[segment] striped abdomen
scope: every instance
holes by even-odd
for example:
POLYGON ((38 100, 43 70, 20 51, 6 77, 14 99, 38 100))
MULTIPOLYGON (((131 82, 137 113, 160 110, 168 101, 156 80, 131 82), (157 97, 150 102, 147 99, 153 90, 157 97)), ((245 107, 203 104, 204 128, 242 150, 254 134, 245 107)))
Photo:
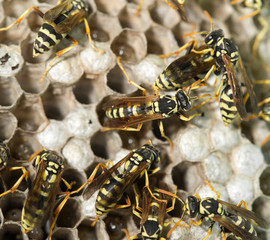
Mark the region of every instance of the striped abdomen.
POLYGON ((126 184, 125 174, 117 174, 113 176, 106 180, 100 189, 96 199, 95 207, 97 216, 100 216, 112 210, 117 204, 120 199, 121 199, 125 189, 123 189, 125 182, 126 184))
POLYGON ((231 123, 236 116, 238 112, 234 102, 232 89, 231 88, 229 84, 226 84, 226 85, 222 92, 221 91, 220 102, 220 110, 224 124, 227 126, 231 123))
POLYGON ((126 118, 139 116, 144 115, 149 115, 153 114, 153 107, 151 102, 150 102, 143 104, 135 104, 133 105, 128 102, 126 102, 121 105, 114 108, 115 107, 107 108, 105 112, 107 117, 111 119, 122 118, 126 118))
POLYGON ((56 24, 54 23, 49 23, 45 22, 40 28, 38 32, 38 35, 35 40, 33 48, 33 57, 35 57, 48 51, 56 45, 64 38, 68 35, 66 34, 60 34, 55 31, 55 28, 56 24))
POLYGON ((22 211, 22 219, 21 223, 23 232, 25 233, 32 230, 37 227, 41 226, 46 220, 54 206, 56 195, 58 191, 59 185, 63 171, 62 159, 60 157, 60 162, 55 162, 59 156, 49 151, 48 154, 45 158, 48 156, 54 158, 54 161, 50 161, 46 159, 40 162, 38 171, 34 183, 29 191, 28 196, 24 204, 22 211))

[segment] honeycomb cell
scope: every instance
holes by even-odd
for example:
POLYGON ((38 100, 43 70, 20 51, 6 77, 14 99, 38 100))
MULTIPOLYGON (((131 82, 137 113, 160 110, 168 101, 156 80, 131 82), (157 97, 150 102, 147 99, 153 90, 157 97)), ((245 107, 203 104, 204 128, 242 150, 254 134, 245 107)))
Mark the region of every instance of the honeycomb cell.
MULTIPOLYGON (((14 26, 8 30, 6 31, 1 31, 0 38, 0 42, 7 45, 14 44, 19 45, 23 39, 24 40, 26 38, 30 31, 29 27, 27 25, 27 21, 22 21, 19 27, 14 26)), ((7 16, 6 18, 1 25, 1 27, 5 27, 8 26, 18 19, 11 17, 9 17, 7 16)))
POLYGON ((106 13, 113 16, 117 16, 117 15, 122 8, 123 8, 125 4, 125 0, 113 0, 108 2, 107 0, 98 0, 100 1, 95 1, 98 10, 104 13, 106 13))
POLYGON ((227 153, 231 152, 232 148, 233 148, 239 143, 240 139, 240 135, 239 131, 231 126, 227 127, 224 126, 223 122, 218 122, 220 123, 215 124, 211 130, 210 135, 212 143, 215 149, 219 150, 222 152, 227 153))
POLYGON ((147 39, 147 53, 150 54, 168 54, 176 50, 177 50, 178 46, 176 41, 171 31, 164 27, 157 25, 152 25, 145 33, 145 35, 147 39))
POLYGON ((140 31, 144 32, 145 31, 150 27, 151 23, 151 19, 148 12, 147 11, 142 9, 138 15, 135 14, 137 9, 137 5, 131 4, 127 4, 125 8, 122 9, 118 16, 120 22, 123 28, 129 28, 140 31))
POLYGON ((184 161, 173 167, 171 174, 172 175, 173 183, 180 189, 182 189, 188 192, 193 192, 199 185, 203 180, 201 174, 200 175, 201 164, 197 163, 192 163, 184 161))
POLYGON ((88 166, 93 162, 94 156, 90 148, 88 141, 82 139, 72 138, 65 144, 65 145, 62 151, 63 154, 65 158, 66 158, 69 165, 75 167, 82 169, 84 169, 88 166))
POLYGON ((91 228, 91 223, 92 223, 89 219, 85 218, 80 224, 77 229, 78 229, 78 235, 80 240, 87 240, 91 239, 96 240, 97 238, 95 230, 92 226, 91 228))
POLYGON ((41 79, 42 75, 45 70, 45 66, 44 65, 44 70, 42 70, 43 68, 39 65, 37 64, 25 63, 21 71, 16 76, 19 83, 23 91, 27 93, 40 94, 42 94, 47 88, 49 84, 49 82, 47 78, 45 78, 40 84, 39 79, 41 79))
POLYGON ((150 14, 153 21, 168 28, 171 28, 175 25, 180 21, 180 17, 178 13, 178 12, 173 9, 163 0, 158 0, 160 1, 156 1, 154 5, 150 7, 150 14))
POLYGON ((49 124, 45 129, 43 132, 37 134, 38 139, 41 144, 46 148, 51 149, 57 149, 63 147, 70 135, 64 123, 60 121, 52 120, 50 120, 49 124))
POLYGON ((239 172, 245 175, 250 177, 254 176, 256 172, 264 163, 264 157, 262 153, 260 148, 254 145, 250 144, 246 144, 242 145, 233 152, 233 161, 234 165, 239 172))
POLYGON ((4 2, 3 4, 4 10, 6 15, 9 16, 17 18, 20 17, 23 12, 30 7, 33 6, 34 2, 35 1, 28 1, 26 2, 22 0, 19 0, 15 2, 4 2))
POLYGON ((262 192, 267 196, 270 196, 270 183, 269 185, 270 179, 270 166, 267 166, 261 174, 259 180, 260 187, 262 192))
POLYGON ((144 34, 138 31, 137 31, 130 29, 124 29, 113 41, 111 45, 111 48, 115 55, 121 57, 121 61, 131 64, 135 64, 139 62, 146 56, 146 52, 147 42, 144 34))
POLYGON ((96 43, 96 47, 105 51, 103 55, 102 53, 96 51, 91 47, 86 48, 81 51, 80 54, 80 61, 83 67, 84 67, 84 71, 90 75, 94 75, 94 76, 102 74, 110 69, 111 69, 115 62, 113 53, 112 52, 107 45, 101 45, 100 43, 96 43))
POLYGON ((19 85, 14 77, 10 77, 6 78, 4 77, 0 77, 0 109, 9 109, 13 107, 14 106, 21 95, 22 93, 22 91, 19 85))
POLYGON ((259 196, 261 197, 256 198, 252 205, 252 211, 254 212, 260 217, 266 220, 269 225, 270 225, 270 199, 268 197, 264 196, 259 196))
POLYGON ((203 164, 205 174, 208 180, 223 184, 230 179, 232 173, 227 156, 220 152, 213 152, 208 156, 204 159, 203 164))
POLYGON ((106 230, 110 237, 110 240, 115 240, 122 239, 125 235, 125 233, 121 230, 127 228, 127 220, 124 216, 112 213, 109 213, 104 220, 106 226, 106 230))
MULTIPOLYGON (((204 183, 205 184, 201 185, 200 186, 197 190, 198 195, 202 198, 212 197, 216 198, 217 196, 217 194, 210 188, 208 184, 204 183)), ((229 201, 229 198, 228 193, 226 189, 223 185, 211 182, 210 183, 215 190, 216 191, 220 194, 220 199, 227 202, 229 201)))
POLYGON ((73 102, 71 97, 72 95, 72 90, 70 87, 66 87, 60 86, 59 87, 55 86, 56 87, 51 87, 47 89, 47 91, 41 96, 46 116, 50 119, 61 120, 63 120, 68 114, 74 106, 74 102, 73 102))
POLYGON ((77 239, 77 238, 76 234, 75 229, 59 228, 57 228, 52 235, 52 239, 57 240, 72 240, 77 239))
POLYGON ((28 238, 23 233, 21 230, 21 228, 20 224, 12 222, 6 222, 0 230, 0 239, 11 240, 15 240, 13 239, 20 240, 27 240, 28 238))
MULTIPOLYGON (((136 87, 128 83, 128 81, 126 77, 123 72, 117 64, 113 69, 111 69, 109 73, 107 75, 107 85, 113 90, 119 93, 123 93, 127 94, 136 91, 137 89, 136 87)), ((137 82, 136 79, 137 79, 135 75, 133 73, 128 67, 124 66, 126 72, 128 76, 132 81, 137 82)))
POLYGON ((229 196, 230 200, 235 204, 237 204, 242 200, 249 202, 253 199, 254 195, 254 190, 253 183, 251 179, 241 175, 234 175, 227 184, 226 186, 229 196))
POLYGON ((0 139, 1 141, 5 140, 9 140, 13 135, 16 129, 17 125, 17 120, 15 116, 11 113, 7 111, 2 111, 0 115, 0 139))
POLYGON ((43 240, 44 238, 44 234, 45 236, 43 229, 39 228, 36 228, 31 231, 27 233, 29 240, 43 240))
POLYGON ((4 218, 8 221, 20 221, 21 219, 21 211, 25 200, 25 196, 23 193, 16 191, 12 194, 13 193, 10 193, 4 196, 0 199, 0 207, 2 211, 4 218))
POLYGON ((103 84, 102 84, 105 80, 104 81, 104 76, 92 78, 85 75, 83 75, 80 79, 75 85, 73 89, 73 94, 74 94, 77 101, 82 104, 89 104, 96 103, 101 100, 104 95, 105 95, 105 88, 103 84))
POLYGON ((133 72, 137 73, 136 74, 136 77, 140 80, 136 83, 144 84, 145 86, 145 84, 149 85, 149 87, 153 85, 156 79, 159 75, 165 68, 166 66, 163 60, 163 59, 156 55, 148 54, 145 58, 136 65, 133 68, 133 72))
POLYGON ((122 142, 121 144, 121 140, 118 134, 114 132, 101 132, 99 131, 96 133, 91 137, 90 144, 92 150, 96 156, 106 159, 109 159, 113 157, 120 149, 122 142))
MULTIPOLYGON (((63 181, 61 181, 60 186, 62 190, 67 191, 67 190, 72 191, 77 189, 85 183, 87 179, 86 180, 86 176, 84 172, 74 168, 67 168, 69 169, 65 169, 62 175, 62 178, 66 180, 66 182, 67 182, 71 185, 71 189, 67 189, 67 187, 63 181)), ((76 194, 72 195, 73 196, 79 195, 81 193, 76 194)))
MULTIPOLYGON (((60 83, 69 85, 73 84, 79 80, 82 76, 84 72, 84 70, 81 64, 80 65, 79 57, 78 55, 73 57, 67 57, 65 54, 62 58, 62 56, 57 59, 57 60, 50 69, 47 75, 50 79, 52 83, 60 83)), ((48 60, 46 66, 51 63, 52 59, 48 60)))
POLYGON ((48 123, 48 119, 46 117, 41 101, 40 97, 39 97, 35 95, 24 95, 20 100, 16 106, 14 113, 18 121, 18 127, 22 129, 23 130, 31 132, 35 132, 39 130, 40 126, 46 122, 48 123))
POLYGON ((37 151, 42 148, 42 147, 36 138, 36 136, 30 133, 28 133, 19 129, 17 129, 12 139, 10 140, 9 145, 11 152, 11 156, 12 156, 17 160, 28 160, 32 153, 33 153, 37 151))
POLYGON ((79 223, 81 219, 82 215, 81 207, 80 203, 76 199, 70 198, 66 203, 62 209, 58 217, 57 222, 57 226, 59 227, 63 227, 72 228, 76 227, 79 223), (69 213, 73 212, 72 213, 72 214, 69 213))
POLYGON ((179 149, 183 155, 186 159, 186 160, 194 162, 199 161, 200 161, 209 154, 210 147, 209 145, 209 141, 207 141, 207 136, 206 132, 202 129, 196 128, 189 128, 185 130, 184 131, 184 132, 178 136, 179 138, 177 142, 179 143, 178 145, 179 149))
POLYGON ((91 16, 89 24, 91 31, 91 36, 94 41, 103 42, 111 42, 121 31, 121 26, 117 18, 115 17, 109 16, 105 14, 98 12, 96 12, 91 16))
POLYGON ((21 69, 23 65, 24 61, 17 48, 11 47, 5 46, 7 45, 0 44, 0 76, 4 77, 8 77, 13 76, 18 73, 21 69))

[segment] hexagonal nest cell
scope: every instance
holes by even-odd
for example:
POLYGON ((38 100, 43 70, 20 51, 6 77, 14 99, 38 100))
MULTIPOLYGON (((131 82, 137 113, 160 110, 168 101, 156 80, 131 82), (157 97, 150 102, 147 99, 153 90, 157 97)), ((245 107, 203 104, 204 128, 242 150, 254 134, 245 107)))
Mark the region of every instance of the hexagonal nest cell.
MULTIPOLYGON (((10 156, 6 165, 0 148, 0 239, 7 240, 49 239, 50 228, 58 209, 62 207, 52 233, 52 240, 86 240, 90 239, 115 240, 127 239, 127 234, 143 239, 140 232, 140 214, 144 218, 148 213, 149 200, 156 202, 161 195, 153 197, 143 188, 145 184, 144 176, 133 185, 129 184, 119 204, 125 205, 129 198, 132 206, 112 211, 100 218, 94 227, 96 194, 86 200, 79 186, 91 184, 89 191, 100 189, 102 182, 112 175, 116 179, 121 178, 123 169, 129 161, 113 171, 107 170, 122 159, 126 160, 131 156, 130 151, 139 148, 149 140, 161 152, 160 173, 149 174, 150 189, 154 192, 155 187, 171 192, 158 204, 169 206, 174 200, 174 191, 184 202, 189 195, 204 197, 217 197, 217 192, 211 190, 204 180, 208 180, 224 201, 235 204, 244 199, 249 209, 270 224, 270 143, 269 137, 270 123, 269 119, 270 61, 270 31, 265 26, 270 22, 268 5, 252 8, 247 5, 250 1, 208 0, 202 1, 186 0, 182 6, 178 0, 73 0, 69 1, 33 0, 0 0, 0 141, 6 143, 10 150, 10 156), (223 92, 221 80, 212 73, 206 81, 190 86, 191 82, 204 78, 209 69, 205 69, 191 81, 187 79, 183 89, 194 103, 190 111, 180 111, 171 118, 164 120, 163 129, 172 142, 172 148, 163 136, 160 121, 151 121, 165 116, 151 112, 149 117, 145 114, 152 107, 154 112, 167 106, 154 104, 150 107, 145 102, 158 99, 151 86, 159 79, 164 80, 166 76, 161 74, 164 69, 170 80, 175 74, 189 76, 189 68, 196 68, 196 62, 188 56, 199 56, 192 52, 192 47, 196 49, 204 44, 205 35, 218 27, 222 28, 226 38, 232 39, 237 45, 248 79, 240 66, 225 65, 226 70, 232 73, 228 83, 244 91, 239 98, 237 90, 235 100, 242 117, 225 127, 220 115, 218 88, 223 92), (21 221, 25 200, 32 194, 30 189, 44 164, 40 163, 37 169, 27 160, 42 148, 57 151, 63 160, 63 172, 52 195, 56 197, 55 203, 45 207, 50 214, 33 231, 23 232, 21 221), (130 114, 123 120, 114 120, 115 129, 106 129, 106 108, 113 99, 111 115, 130 114), (258 104, 257 114, 252 105, 252 95, 245 92, 252 81, 258 104), (166 58, 159 56, 172 53, 195 38, 198 42, 189 45, 178 54, 173 54, 166 58), (140 131, 121 131, 117 126, 137 127, 140 122, 144 123, 140 131), (127 77, 146 89, 146 96, 142 96, 142 91, 127 81, 127 77), (89 6, 88 14, 74 8, 84 2, 89 6), (70 8, 73 3, 72 18, 56 12, 70 8), (55 56, 59 56, 42 81, 39 81, 55 56), (183 59, 174 69, 167 67, 177 58, 183 59), (33 56, 33 45, 41 51, 47 50, 38 56, 33 56), (18 19, 28 9, 28 13, 18 20, 18 26, 6 27, 18 19), (251 17, 244 17, 255 11, 259 7, 259 13, 251 17), (123 103, 122 97, 128 97, 131 103, 123 103), (212 18, 212 28, 204 9, 212 18), (243 113, 242 98, 248 113, 243 113), (24 172, 27 176, 17 185, 24 172), (183 121, 184 117, 195 116, 187 121, 183 121), (89 39, 85 33, 90 25, 89 39), (39 28, 46 21, 45 30, 39 28), (123 105, 125 109, 118 108, 118 103, 123 105), (143 113, 138 122, 136 116, 143 113), (59 25, 65 18, 70 20, 59 25), (138 204, 135 212, 136 195, 138 204), (55 36, 54 31, 63 34, 55 36), (122 67, 117 63, 118 57, 122 67), (126 124, 134 121, 134 125, 126 124), (1 194, 11 189, 7 194, 1 194)), ((167 237, 173 223, 164 228, 160 236, 154 239, 186 239, 201 240, 207 235, 208 225, 204 224, 187 228, 179 226, 167 237)), ((183 203, 176 199, 174 210, 161 216, 161 222, 178 221, 183 212, 183 203)), ((270 240, 270 232, 262 228, 255 228, 261 240, 270 240)), ((218 226, 214 226, 210 239, 221 239, 218 226)), ((175 96, 175 91, 160 91, 159 95, 175 96)), ((102 194, 109 196, 111 189, 103 188, 102 194)), ((224 68, 219 59, 213 63, 224 68)), ((189 216, 184 216, 183 222, 190 222, 189 216)), ((230 232, 226 239, 236 239, 230 232)), ((182 103, 183 99, 169 102, 182 103)), ((253 1, 260 5, 262 0, 253 1)), ((208 56, 207 49, 203 56, 208 56)))

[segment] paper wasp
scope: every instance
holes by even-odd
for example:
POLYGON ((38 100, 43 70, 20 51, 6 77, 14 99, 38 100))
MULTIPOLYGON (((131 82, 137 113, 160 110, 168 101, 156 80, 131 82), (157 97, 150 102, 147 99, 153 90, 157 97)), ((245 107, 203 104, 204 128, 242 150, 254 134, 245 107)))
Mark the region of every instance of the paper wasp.
POLYGON ((78 44, 78 42, 67 34, 79 23, 84 22, 87 36, 88 34, 89 41, 92 47, 97 51, 104 53, 104 51, 99 49, 95 47, 92 41, 90 34, 90 30, 86 17, 87 19, 89 8, 84 0, 60 0, 58 5, 44 13, 40 11, 37 7, 33 6, 28 9, 13 23, 5 28, 1 28, 0 31, 4 31, 10 29, 13 25, 17 24, 19 25, 26 15, 33 9, 43 19, 44 23, 40 28, 37 36, 34 42, 33 51, 33 57, 36 57, 41 54, 47 52, 65 38, 74 44, 60 51, 56 52, 56 56, 54 58, 50 63, 39 81, 42 81, 51 67, 58 57, 62 55, 70 50, 78 44))
POLYGON ((202 239, 205 240, 210 236, 213 226, 216 222, 220 225, 222 238, 226 240, 225 233, 229 232, 233 233, 236 237, 238 239, 252 240, 259 239, 253 225, 260 226, 267 229, 269 226, 267 222, 263 219, 257 216, 254 212, 247 210, 246 204, 243 200, 237 205, 231 204, 227 202, 220 200, 220 195, 212 186, 208 181, 205 181, 211 189, 211 190, 215 192, 217 196, 216 198, 202 198, 197 194, 187 197, 186 202, 183 202, 183 200, 177 197, 179 201, 181 201, 183 205, 183 212, 180 220, 176 224, 168 233, 167 237, 169 237, 171 233, 182 220, 185 215, 187 215, 194 218, 200 215, 201 217, 198 222, 192 221, 189 223, 198 226, 205 220, 211 222, 207 235, 202 239), (243 203, 244 208, 240 207, 243 203))
POLYGON ((102 163, 98 164, 86 183, 81 186, 76 192, 80 191, 82 189, 87 185, 88 185, 83 194, 84 199, 89 199, 95 191, 99 190, 95 205, 96 213, 96 218, 92 225, 93 227, 100 216, 114 209, 121 208, 129 207, 131 205, 129 197, 127 197, 127 205, 119 205, 117 204, 129 186, 133 184, 139 176, 145 175, 146 185, 148 185, 148 174, 153 174, 159 170, 159 167, 155 169, 155 165, 159 163, 161 159, 161 155, 159 150, 152 145, 151 141, 148 141, 146 144, 139 148, 132 151, 125 157, 109 169, 102 163), (102 167, 104 171, 101 175, 94 179, 95 176, 99 167, 102 167), (119 173, 119 167, 124 163, 124 170, 119 173))
MULTIPOLYGON (((213 56, 211 56, 211 52, 202 53, 198 54, 191 51, 194 46, 194 40, 189 48, 187 54, 177 59, 167 66, 155 81, 154 86, 153 84, 153 89, 156 95, 158 95, 158 90, 166 91, 169 90, 173 90, 184 87, 190 85, 190 81, 197 78, 199 74, 203 73, 209 70, 215 63, 213 56)), ((177 51, 173 54, 179 54, 182 50, 186 48, 187 44, 186 44, 177 51)), ((197 49, 198 51, 202 51, 208 48, 205 45, 197 49)), ((206 74, 202 81, 208 78, 210 74, 206 74)), ((163 56, 161 57, 166 57, 171 55, 163 56)))
MULTIPOLYGON (((205 11, 205 13, 209 19, 211 26, 211 32, 199 32, 203 35, 205 35, 205 39, 204 41, 208 48, 204 50, 198 51, 193 49, 192 51, 196 53, 204 53, 211 52, 211 54, 215 59, 215 65, 212 66, 208 73, 214 72, 218 76, 222 74, 221 82, 216 94, 217 97, 220 93, 220 108, 223 121, 226 126, 231 123, 238 113, 243 120, 248 120, 248 115, 246 111, 243 95, 241 91, 241 87, 239 83, 240 79, 238 78, 243 78, 244 82, 244 86, 247 88, 248 94, 253 112, 257 115, 257 106, 256 97, 252 87, 252 83, 248 77, 243 64, 236 45, 233 41, 225 37, 223 32, 221 29, 215 30, 212 29, 212 20, 208 12, 205 11), (236 75, 236 67, 240 71, 236 75), (221 91, 222 85, 223 89, 221 91)), ((193 33, 186 35, 188 36, 193 35, 198 33, 193 33)))
POLYGON ((129 240, 142 239, 148 239, 165 240, 165 238, 161 237, 163 227, 168 225, 171 223, 165 223, 164 220, 166 214, 174 209, 175 202, 175 198, 173 197, 169 208, 167 206, 170 196, 166 194, 167 190, 162 190, 161 193, 159 188, 154 188, 153 192, 151 192, 150 188, 145 186, 143 189, 142 207, 140 207, 139 195, 136 190, 133 184, 136 204, 133 208, 133 214, 134 214, 141 219, 140 223, 141 229, 140 227, 140 232, 137 236, 130 237, 126 229, 123 229, 127 236, 129 240))
MULTIPOLYGON (((72 188, 65 180, 61 178, 64 168, 64 163, 62 158, 57 152, 48 150, 44 148, 33 154, 30 158, 29 162, 35 158, 33 165, 38 168, 38 170, 34 182, 32 183, 23 207, 21 221, 22 230, 25 234, 30 231, 43 225, 51 215, 58 192, 61 179, 63 180, 67 187, 68 188, 72 188)), ((49 238, 51 239, 51 234, 57 218, 62 208, 71 194, 67 192, 63 194, 66 196, 58 206, 55 212, 55 217, 53 223, 51 227, 49 238)))

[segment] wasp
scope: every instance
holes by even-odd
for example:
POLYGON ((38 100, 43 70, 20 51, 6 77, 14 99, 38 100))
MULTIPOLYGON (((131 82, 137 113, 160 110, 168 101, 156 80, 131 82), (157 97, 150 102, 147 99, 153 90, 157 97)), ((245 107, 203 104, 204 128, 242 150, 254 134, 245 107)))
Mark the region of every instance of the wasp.
MULTIPOLYGON (((177 114, 180 119, 186 121, 190 120, 196 116, 202 116, 202 113, 195 113, 187 117, 180 113, 182 111, 187 111, 191 109, 191 100, 198 98, 196 97, 190 97, 189 93, 183 89, 179 89, 174 96, 167 95, 149 96, 129 97, 125 97, 113 99, 109 101, 102 106, 105 113, 107 117, 104 122, 104 125, 106 128, 102 130, 104 131, 116 129, 128 131, 140 131, 143 123, 148 121, 155 120, 159 120, 171 117, 173 114, 177 114), (137 128, 131 127, 131 126, 137 125, 137 128)), ((159 128, 162 136, 169 142, 171 147, 173 146, 171 140, 165 135, 162 121, 159 121, 159 128)), ((200 97, 208 96, 209 95, 204 95, 200 97)))
MULTIPOLYGON (((155 95, 158 95, 158 90, 166 91, 168 90, 172 90, 184 87, 191 84, 190 83, 192 79, 196 79, 199 74, 209 71, 211 67, 215 64, 215 60, 211 52, 203 52, 199 54, 191 51, 194 45, 194 40, 187 44, 192 44, 188 50, 187 54, 175 60, 165 68, 155 81, 153 88, 155 95)), ((188 46, 186 44, 173 54, 178 54, 188 46)), ((202 51, 208 48, 205 44, 196 50, 202 51)), ((207 79, 210 74, 206 74, 204 78, 201 82, 207 79)), ((161 56, 166 57, 171 55, 161 56)))
POLYGON ((65 38, 72 42, 72 45, 60 51, 56 52, 56 56, 50 63, 40 79, 40 83, 42 81, 53 64, 60 56, 69 51, 79 43, 68 34, 78 23, 84 22, 89 41, 92 47, 97 51, 104 53, 104 51, 96 48, 92 41, 90 34, 90 29, 86 18, 87 18, 89 10, 88 6, 84 0, 60 0, 58 5, 44 13, 37 8, 38 7, 33 6, 28 9, 13 23, 7 27, 0 29, 0 31, 4 31, 10 29, 13 25, 17 24, 19 25, 26 15, 33 9, 43 19, 44 23, 40 28, 37 36, 34 42, 33 49, 33 57, 36 57, 43 53, 47 52, 56 45, 60 43, 61 40, 65 38))
POLYGON ((155 187, 153 193, 149 187, 145 186, 143 189, 142 207, 140 207, 139 195, 134 187, 135 198, 136 204, 133 208, 133 214, 134 214, 141 219, 140 224, 141 228, 140 229, 140 233, 136 236, 130 238, 126 229, 123 229, 127 236, 129 240, 132 239, 142 239, 146 240, 148 239, 165 240, 165 238, 161 237, 163 227, 168 225, 171 223, 165 223, 164 220, 166 214, 174 209, 175 201, 174 196, 172 199, 171 206, 167 207, 170 196, 168 195, 166 190, 161 190, 155 187))
MULTIPOLYGON (((34 182, 32 183, 23 207, 21 221, 22 230, 25 234, 30 231, 43 225, 48 219, 52 212, 58 191, 60 182, 62 178, 61 177, 64 170, 64 162, 61 156, 57 152, 48 150, 44 148, 33 154, 28 161, 31 161, 35 158, 33 165, 38 168, 36 176, 34 182)), ((56 221, 57 216, 67 200, 70 194, 66 194, 65 198, 60 204, 55 211, 56 216, 53 223, 51 227, 50 236, 51 238, 52 231, 56 221)), ((68 188, 71 186, 63 179, 68 188)))
POLYGON ((88 185, 84 191, 83 196, 85 200, 89 199, 95 191, 99 190, 96 200, 95 206, 96 214, 96 218, 92 225, 93 227, 100 216, 114 209, 121 208, 129 207, 131 205, 129 197, 127 197, 127 205, 118 205, 118 203, 129 186, 131 186, 138 177, 142 177, 142 175, 146 175, 145 176, 146 185, 148 185, 148 174, 153 174, 158 171, 159 171, 159 167, 153 167, 160 162, 161 158, 161 154, 159 150, 153 146, 150 139, 146 144, 139 148, 132 151, 125 157, 109 169, 102 163, 98 164, 86 183, 81 186, 81 187, 75 191, 78 192, 88 185), (99 167, 105 169, 101 175, 94 179, 95 176, 99 167), (125 168, 120 173, 118 170, 123 163, 125 168))
MULTIPOLYGON (((241 80, 238 78, 243 78, 244 84, 247 89, 251 104, 253 112, 257 114, 257 103, 255 94, 252 87, 252 84, 246 73, 243 63, 239 54, 237 45, 230 39, 226 38, 225 37, 222 29, 212 30, 212 20, 208 12, 205 11, 205 13, 209 19, 211 26, 211 32, 201 32, 202 35, 206 35, 204 42, 209 48, 201 51, 191 50, 196 53, 204 53, 211 52, 211 54, 215 59, 215 64, 211 68, 208 73, 214 72, 218 76, 222 74, 221 81, 220 85, 216 93, 216 97, 220 95, 220 108, 223 121, 226 126, 229 125, 236 116, 238 112, 242 120, 248 120, 248 115, 245 106, 244 99, 239 82, 241 80), (236 68, 240 70, 236 75, 236 68), (224 88, 221 90, 222 86, 224 88)), ((187 35, 193 35, 193 33, 187 35)))
POLYGON ((206 181, 210 188, 217 194, 217 198, 200 198, 198 194, 196 194, 193 196, 188 196, 185 202, 179 198, 178 198, 183 204, 183 212, 182 216, 180 220, 169 232, 167 236, 169 237, 171 233, 175 228, 181 221, 184 215, 188 215, 192 218, 196 218, 199 214, 201 217, 198 222, 193 221, 190 223, 197 226, 201 224, 203 220, 209 220, 211 224, 208 230, 208 234, 202 239, 205 240, 210 236, 214 223, 217 222, 220 226, 221 230, 221 234, 224 240, 226 239, 225 232, 228 231, 234 234, 238 240, 239 239, 252 240, 259 239, 253 225, 260 226, 264 228, 269 228, 268 223, 263 219, 257 216, 254 212, 247 210, 246 203, 242 200, 238 205, 234 205, 224 201, 220 200, 220 196, 218 192, 214 190, 210 183, 206 181), (244 208, 240 206, 243 204, 244 208))

